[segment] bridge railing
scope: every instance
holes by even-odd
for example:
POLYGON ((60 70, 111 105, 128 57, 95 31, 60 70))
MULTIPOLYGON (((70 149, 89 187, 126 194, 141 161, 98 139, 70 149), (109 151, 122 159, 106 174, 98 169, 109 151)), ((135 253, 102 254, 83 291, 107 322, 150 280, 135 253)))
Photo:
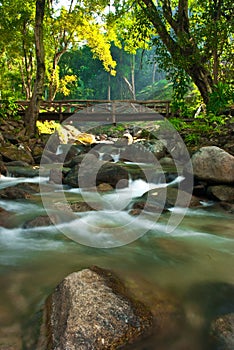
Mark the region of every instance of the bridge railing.
MULTIPOLYGON (((85 120, 97 119, 102 117, 103 115, 107 117, 109 114, 108 120, 112 118, 112 122, 116 122, 117 115, 121 115, 121 119, 130 120, 147 120, 146 112, 146 108, 151 110, 159 114, 162 114, 167 117, 171 114, 171 100, 145 100, 147 101, 139 100, 56 100, 52 101, 41 101, 40 110, 39 120, 57 120, 62 121, 75 113, 79 113, 79 117, 85 120), (138 106, 136 114, 132 113, 134 110, 134 106, 138 106), (133 106, 131 111, 125 106, 127 105, 133 106), (119 107, 122 106, 122 109, 119 107)), ((29 104, 29 101, 20 100, 15 103, 18 105, 18 112, 23 116, 29 104)), ((153 117, 151 114, 150 119, 151 121, 153 117)))

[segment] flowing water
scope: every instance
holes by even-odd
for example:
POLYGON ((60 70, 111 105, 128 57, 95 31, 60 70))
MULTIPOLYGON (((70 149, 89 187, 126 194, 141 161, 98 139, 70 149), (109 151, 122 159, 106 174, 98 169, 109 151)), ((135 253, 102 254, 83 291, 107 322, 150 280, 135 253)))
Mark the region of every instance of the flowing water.
MULTIPOLYGON (((77 217, 71 222, 64 222, 56 226, 32 228, 24 228, 20 225, 13 229, 0 228, 0 269, 1 279, 0 302, 0 349, 4 349, 4 345, 8 344, 10 349, 21 349, 21 338, 24 334, 30 319, 40 308, 48 295, 65 276, 72 272, 94 265, 113 270, 122 278, 135 296, 150 306, 155 318, 155 326, 153 334, 141 344, 141 342, 130 349, 149 350, 193 350, 208 349, 207 332, 208 323, 217 304, 227 305, 227 286, 234 283, 233 265, 234 261, 234 221, 232 215, 208 205, 197 209, 189 209, 186 213, 180 207, 162 215, 156 220, 153 214, 141 214, 139 219, 130 215, 127 211, 121 209, 128 201, 129 190, 137 197, 149 189, 149 185, 141 180, 130 182, 130 188, 106 194, 106 200, 119 210, 115 216, 112 211, 105 207, 99 211, 76 213, 77 217), (117 235, 107 235, 113 228, 121 226, 122 233, 129 235, 131 231, 144 233, 140 238, 128 244, 111 248, 98 248, 80 244, 68 238, 73 235, 81 241, 84 236, 86 243, 89 238, 91 246, 93 242, 113 241, 117 235), (185 216, 177 228, 168 232, 167 222, 171 215, 181 215, 185 216)), ((36 201, 23 200, 19 201, 0 200, 0 207, 13 212, 22 224, 31 217, 45 212, 39 197, 36 201)), ((29 179, 1 178, 1 188, 13 185, 17 182, 28 182, 29 179)), ((66 190, 66 196, 74 200, 82 195, 79 189, 66 190)), ((61 188, 55 187, 55 193, 61 191, 61 188)), ((39 180, 46 183, 47 179, 43 178, 39 180)), ((37 182, 39 178, 29 180, 37 182)), ((95 194, 89 193, 91 197, 95 194)))

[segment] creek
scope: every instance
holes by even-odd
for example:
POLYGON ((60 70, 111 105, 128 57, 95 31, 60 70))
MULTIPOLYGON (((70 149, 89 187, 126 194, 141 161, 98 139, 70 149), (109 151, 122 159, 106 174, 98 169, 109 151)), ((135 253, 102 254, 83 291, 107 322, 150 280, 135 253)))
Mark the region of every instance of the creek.
MULTIPOLYGON (((219 298, 219 303, 226 303, 226 297, 223 286, 234 283, 233 265, 234 261, 234 221, 233 216, 211 205, 185 211, 180 208, 174 208, 169 212, 162 214, 156 221, 153 213, 143 213, 138 217, 130 215, 127 210, 122 210, 128 202, 128 192, 134 193, 136 197, 147 191, 149 185, 142 180, 131 181, 129 187, 106 195, 107 202, 113 204, 112 211, 105 207, 101 210, 77 213, 77 218, 70 222, 64 222, 59 225, 33 228, 23 228, 21 224, 31 217, 45 213, 39 196, 32 200, 0 200, 0 207, 15 213, 19 223, 18 228, 8 229, 0 227, 0 269, 1 279, 0 302, 0 345, 13 342, 15 350, 20 349, 20 338, 24 333, 30 319, 40 309, 45 299, 62 279, 70 273, 94 265, 110 269, 118 274, 137 297, 151 307, 156 318, 160 315, 161 321, 160 332, 156 323, 154 333, 147 339, 132 348, 142 350, 180 350, 184 349, 195 350, 208 349, 206 328, 214 307, 213 303, 205 301, 219 298), (168 219, 172 215, 183 215, 183 221, 173 230, 168 230, 168 219), (119 244, 114 241, 118 235, 118 230, 127 237, 133 233, 128 244, 119 244), (91 241, 89 245, 77 243, 72 238, 82 243, 82 236, 91 241), (103 242, 107 242, 105 248, 99 248, 103 242), (134 240, 135 234, 140 237, 134 240), (167 314, 171 317, 168 322, 167 314), (108 236, 108 232, 114 233, 108 236)), ((0 189, 19 182, 29 182, 29 179, 1 178, 0 189)), ((74 201, 82 195, 81 190, 66 188, 64 193, 68 199, 74 201)), ((47 184, 47 177, 30 179, 31 183, 40 181, 47 184)), ((55 186, 52 193, 60 193, 61 187, 55 186)), ((93 200, 96 195, 90 192, 86 195, 93 200)), ((52 192, 48 192, 48 201, 50 197, 52 192)))

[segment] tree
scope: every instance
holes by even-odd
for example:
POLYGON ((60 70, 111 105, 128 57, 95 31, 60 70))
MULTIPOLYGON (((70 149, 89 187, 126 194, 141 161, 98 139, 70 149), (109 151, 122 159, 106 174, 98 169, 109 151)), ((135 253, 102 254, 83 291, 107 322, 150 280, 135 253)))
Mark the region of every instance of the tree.
MULTIPOLYGON (((134 98, 131 91, 132 75, 135 88, 136 97, 142 89, 151 84, 153 77, 157 81, 165 77, 165 74, 159 71, 155 72, 154 63, 154 50, 144 51, 140 49, 134 55, 127 52, 122 48, 116 47, 112 42, 111 49, 111 55, 117 64, 116 69, 116 75, 112 76, 104 70, 102 64, 99 59, 92 59, 93 55, 90 48, 88 46, 84 46, 77 49, 66 52, 62 57, 59 63, 60 82, 67 76, 77 76, 77 80, 72 84, 68 85, 69 93, 67 96, 70 99, 109 99, 109 89, 110 91, 110 99, 132 99, 134 98), (124 80, 124 76, 127 79, 130 85, 130 89, 124 80), (130 65, 134 57, 134 66, 130 65)), ((63 99, 64 97, 59 88, 56 99, 63 99)))
POLYGON ((234 46, 231 37, 231 33, 233 26, 233 19, 232 4, 230 0, 203 1, 199 0, 195 1, 181 0, 176 1, 164 0, 152 1, 154 0, 137 0, 133 2, 131 0, 123 4, 130 6, 125 14, 126 18, 132 15, 133 23, 137 21, 143 24, 136 27, 133 35, 131 26, 129 34, 130 38, 137 35, 144 36, 146 42, 151 40, 153 44, 157 44, 160 40, 170 57, 170 63, 168 59, 166 64, 179 68, 187 73, 198 88, 203 99, 206 104, 209 102, 209 96, 214 90, 214 83, 217 82, 219 74, 222 70, 221 67, 223 54, 229 50, 227 46, 234 46), (210 66, 213 61, 213 67, 210 66))
POLYGON ((19 98, 26 97, 26 99, 30 99, 32 92, 32 82, 35 76, 35 63, 33 46, 34 44, 34 33, 33 29, 35 13, 35 2, 32 0, 19 0, 13 1, 5 0, 0 3, 0 34, 1 38, 0 47, 0 56, 1 76, 0 89, 4 98, 6 98, 14 93, 19 98), (17 12, 21 9, 20 13, 17 12))
POLYGON ((37 0, 36 3, 35 26, 35 42, 36 56, 37 66, 36 77, 33 90, 33 94, 28 107, 25 114, 25 118, 26 132, 29 137, 34 136, 36 132, 36 123, 39 113, 40 104, 41 102, 44 89, 45 65, 44 43, 43 40, 43 23, 45 11, 45 0, 37 0))
MULTIPOLYGON (((46 35, 46 57, 48 69, 49 91, 49 100, 53 100, 58 92, 60 82, 59 79, 59 63, 62 57, 68 50, 77 48, 85 43, 90 47, 94 57, 99 59, 103 63, 104 69, 114 76, 115 72, 115 68, 116 64, 111 56, 108 34, 100 21, 96 19, 98 12, 99 16, 106 7, 106 1, 96 3, 92 1, 83 2, 70 0, 68 9, 63 6, 59 11, 52 8, 50 16, 47 18, 46 35)), ((69 80, 69 76, 65 79, 69 80)))

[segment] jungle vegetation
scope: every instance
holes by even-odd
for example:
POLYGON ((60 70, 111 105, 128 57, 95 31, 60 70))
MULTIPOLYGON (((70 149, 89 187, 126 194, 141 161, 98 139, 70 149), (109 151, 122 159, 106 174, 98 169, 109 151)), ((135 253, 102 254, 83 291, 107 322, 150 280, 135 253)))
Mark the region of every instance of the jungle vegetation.
POLYGON ((180 115, 194 114, 197 108, 203 104, 206 113, 219 114, 228 106, 233 104, 234 63, 233 59, 234 47, 233 30, 234 26, 233 5, 231 0, 132 0, 112 1, 68 0, 64 1, 48 0, 0 0, 0 99, 5 100, 27 99, 31 101, 26 115, 27 133, 32 136, 35 132, 35 127, 41 100, 68 99, 122 99, 173 98, 173 109, 180 115))

